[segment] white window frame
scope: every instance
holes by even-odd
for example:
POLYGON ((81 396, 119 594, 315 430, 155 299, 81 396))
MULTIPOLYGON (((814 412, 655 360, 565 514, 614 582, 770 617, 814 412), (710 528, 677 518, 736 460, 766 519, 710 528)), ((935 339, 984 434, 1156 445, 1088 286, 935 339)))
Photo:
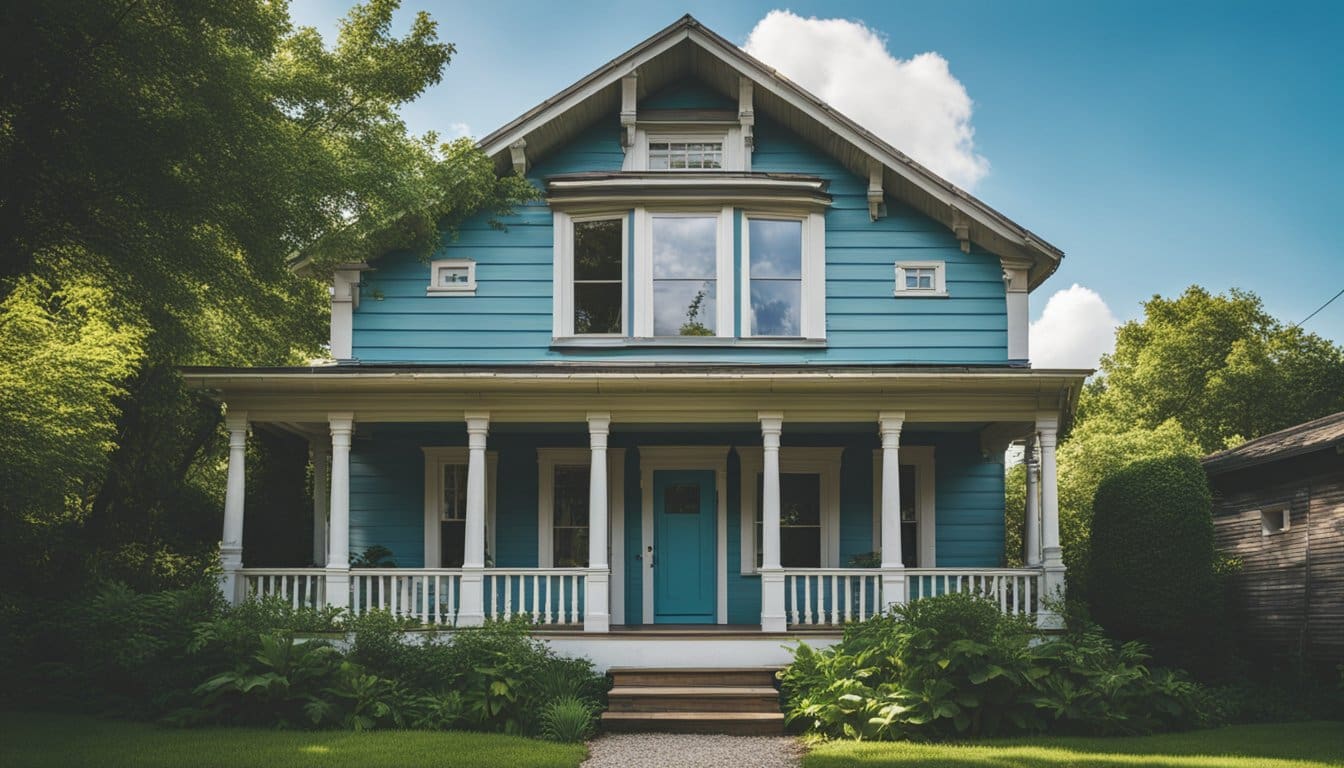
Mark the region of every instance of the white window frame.
POLYGON ((894 294, 899 297, 911 298, 918 297, 943 298, 948 297, 946 282, 946 266, 944 261, 903 261, 895 263, 895 285, 894 294), (934 285, 933 289, 918 289, 906 287, 906 269, 934 269, 934 285))
MULTIPOLYGON (((916 486, 918 494, 916 501, 917 528, 919 539, 917 550, 920 568, 936 568, 936 493, 935 450, 933 446, 901 445, 898 451, 899 465, 915 467, 916 486)), ((881 449, 873 451, 873 497, 872 552, 881 548, 882 453, 881 449)), ((915 567, 917 564, 903 563, 907 567, 915 567)))
MULTIPOLYGON (((469 448, 462 447, 423 446, 424 462, 424 563, 426 568, 441 568, 441 537, 439 503, 444 491, 443 482, 443 468, 448 465, 469 465, 469 448)), ((492 561, 498 556, 495 548, 496 514, 496 486, 498 455, 496 451, 486 451, 486 542, 488 559, 492 561)))
POLYGON ((1269 537, 1288 532, 1291 528, 1291 505, 1283 504, 1265 508, 1259 511, 1259 517, 1262 537, 1269 537), (1271 530, 1267 524, 1268 520, 1271 515, 1280 515, 1282 523, 1278 529, 1271 530))
MULTIPOLYGON (((636 297, 634 311, 634 337, 654 338, 653 277, 652 256, 653 252, 652 233, 654 218, 669 217, 716 218, 716 298, 715 333, 713 338, 735 338, 734 322, 733 227, 734 208, 730 205, 710 207, 636 207, 634 217, 634 236, 637 254, 633 260, 636 297)), ((699 337, 666 336, 657 338, 672 339, 694 339, 699 337)))
POLYGON ((742 212, 741 240, 741 282, 739 299, 742 309, 741 338, 796 338, 779 336, 755 335, 751 332, 751 289, 749 224, 752 219, 801 222, 802 228, 802 278, 800 330, 801 338, 809 340, 824 340, 826 336, 825 318, 825 219, 822 213, 793 213, 758 210, 750 210, 742 212))
POLYGON ((430 280, 427 290, 427 295, 434 296, 474 296, 477 288, 476 271, 476 262, 471 259, 454 258, 430 261, 430 280), (468 279, 466 283, 456 284, 446 286, 439 284, 439 273, 445 269, 460 269, 464 267, 468 269, 468 279))
POLYGON ((630 212, 626 210, 579 215, 573 215, 558 211, 553 214, 553 233, 555 259, 553 269, 553 282, 555 294, 553 305, 553 335, 557 338, 595 339, 602 338, 621 338, 629 335, 630 323, 629 291, 630 269, 629 246, 629 224, 630 212), (574 224, 584 222, 621 220, 621 299, 622 323, 620 332, 613 334, 588 334, 576 335, 574 328, 575 294, 574 271, 574 224))
MULTIPOLYGON (((816 474, 820 476, 821 568, 841 568, 839 560, 840 528, 840 478, 843 447, 782 447, 780 451, 779 470, 781 474, 816 474)), ((738 447, 740 462, 741 522, 741 550, 740 573, 744 575, 755 575, 758 546, 755 535, 757 477, 763 473, 763 450, 759 447, 738 447)))
POLYGON ((695 173, 744 172, 750 170, 749 163, 750 153, 746 152, 741 126, 720 123, 701 125, 692 124, 670 125, 664 127, 649 125, 637 129, 634 144, 626 154, 622 170, 629 171, 649 171, 649 143, 654 142, 696 142, 719 141, 723 142, 723 160, 721 169, 682 169, 668 170, 669 173, 695 173))
MULTIPOLYGON (((554 471, 557 466, 574 466, 591 467, 591 449, 574 447, 537 448, 538 492, 538 553, 537 560, 539 569, 554 567, 553 537, 554 495, 554 471)), ((608 515, 608 562, 613 571, 613 581, 619 576, 623 580, 624 566, 622 560, 624 556, 624 449, 608 448, 608 515)), ((624 587, 623 582, 620 590, 621 612, 623 616, 624 587)), ((611 597, 614 606, 617 602, 617 592, 613 589, 611 597)), ((592 513, 590 509, 590 525, 592 513)))

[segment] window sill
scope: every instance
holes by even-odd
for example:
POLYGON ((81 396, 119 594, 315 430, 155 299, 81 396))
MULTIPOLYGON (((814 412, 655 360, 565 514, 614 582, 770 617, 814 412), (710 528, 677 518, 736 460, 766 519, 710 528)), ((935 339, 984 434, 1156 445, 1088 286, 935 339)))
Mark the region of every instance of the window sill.
POLYGON ((943 299, 950 298, 949 292, 925 291, 894 291, 894 296, 898 298, 914 298, 937 299, 943 299))
POLYGON ((426 290, 426 295, 431 297, 442 296, 475 296, 476 292, 474 287, 467 289, 439 289, 431 287, 426 290))
POLYGON ((828 345, 825 339, 794 338, 731 337, 585 337, 554 337, 550 348, 559 350, 572 349, 627 348, 824 348, 828 345))

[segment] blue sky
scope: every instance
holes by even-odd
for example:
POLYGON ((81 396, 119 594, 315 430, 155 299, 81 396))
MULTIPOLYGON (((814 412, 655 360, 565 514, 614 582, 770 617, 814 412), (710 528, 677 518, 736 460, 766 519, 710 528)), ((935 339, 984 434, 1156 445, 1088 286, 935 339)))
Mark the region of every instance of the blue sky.
MULTIPOLYGON (((1258 292, 1270 312, 1286 322, 1300 321, 1344 286, 1344 71, 1339 49, 1344 37, 1344 3, 927 1, 851 3, 549 3, 404 1, 401 27, 413 10, 428 10, 458 51, 442 82, 403 113, 413 130, 452 133, 460 126, 481 137, 688 12, 728 39, 741 45, 769 10, 786 7, 800 16, 855 20, 878 33, 897 60, 936 51, 973 102, 974 151, 989 162, 989 170, 972 189, 977 196, 1067 252, 1063 267, 1032 299, 1033 317, 1039 318, 1051 294, 1077 283, 1097 292, 1121 322, 1139 315, 1139 303, 1153 294, 1175 295, 1194 282, 1217 292, 1235 286, 1258 292)), ((291 5, 295 23, 316 26, 329 40, 349 3, 338 0, 298 0, 291 5)), ((1307 329, 1344 343, 1343 296, 1305 325, 1307 329)))

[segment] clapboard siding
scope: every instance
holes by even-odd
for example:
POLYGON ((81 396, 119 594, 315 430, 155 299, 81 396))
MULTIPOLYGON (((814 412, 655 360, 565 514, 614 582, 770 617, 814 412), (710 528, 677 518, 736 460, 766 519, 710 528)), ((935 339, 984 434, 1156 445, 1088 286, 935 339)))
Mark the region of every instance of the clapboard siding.
MULTIPOLYGON (((351 550, 357 553, 374 544, 388 547, 400 567, 423 566, 423 446, 464 446, 467 438, 461 425, 419 425, 363 424, 351 452, 351 550)), ((903 436, 903 445, 933 446, 935 459, 937 566, 994 567, 1001 565, 1003 541, 1003 464, 982 459, 975 433, 911 432, 903 436)), ((494 498, 496 511, 495 550, 488 554, 498 567, 534 567, 537 563, 538 488, 537 455, 538 447, 587 447, 585 425, 556 425, 545 431, 496 431, 488 437, 488 450, 497 453, 497 481, 487 492, 494 498)), ((626 616, 634 624, 642 614, 642 581, 646 567, 641 552, 642 507, 639 447, 657 445, 760 446, 759 428, 754 425, 716 427, 694 432, 616 432, 611 435, 611 448, 625 448, 625 497, 614 504, 612 515, 624 514, 626 616)), ((842 446, 839 535, 841 565, 848 565, 854 556, 872 551, 874 514, 873 455, 878 446, 875 434, 841 430, 784 436, 784 446, 842 446)), ((753 624, 760 620, 760 578, 741 574, 741 472, 736 450, 729 453, 727 485, 727 570, 728 618, 731 623, 753 624)))
POLYGON ((1243 566, 1232 578, 1229 590, 1231 607, 1245 641, 1256 651, 1281 659, 1299 658, 1328 665, 1344 662, 1344 458, 1329 450, 1213 477, 1215 543, 1221 551, 1240 560, 1243 566), (1287 531, 1263 535, 1260 511, 1285 505, 1290 508, 1290 524, 1287 531))
MULTIPOLYGON (((965 254, 947 229, 894 200, 887 200, 887 216, 874 223, 868 216, 867 182, 777 124, 765 119, 757 123, 754 171, 814 174, 828 179, 833 204, 826 214, 826 347, 789 349, 742 346, 710 349, 637 348, 588 350, 552 349, 552 284, 553 232, 551 211, 538 201, 499 219, 506 229, 492 228, 484 215, 467 222, 453 235, 447 235, 436 257, 474 259, 478 286, 475 296, 426 296, 430 268, 406 252, 386 254, 364 278, 361 303, 354 313, 354 355, 359 361, 386 363, 520 363, 550 361, 650 360, 728 362, 819 363, 1007 364, 1007 331, 1005 295, 998 258, 977 248, 965 254), (950 298, 898 298, 893 295, 896 261, 944 261, 950 298)), ((616 116, 611 114, 556 152, 535 162, 528 175, 539 187, 550 174, 620 170, 623 159, 616 116)), ((720 94, 689 82, 644 99, 643 108, 724 108, 720 94)))

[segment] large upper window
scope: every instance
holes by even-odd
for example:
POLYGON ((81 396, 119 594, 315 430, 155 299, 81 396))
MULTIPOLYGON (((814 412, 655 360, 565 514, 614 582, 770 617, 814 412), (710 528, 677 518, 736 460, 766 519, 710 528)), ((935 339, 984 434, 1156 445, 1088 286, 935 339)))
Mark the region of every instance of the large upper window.
POLYGON ((624 217, 575 221, 573 236, 573 325, 575 335, 594 334, 620 334, 623 330, 624 283, 623 279, 624 217))
POLYGON ((750 336, 801 336, 803 223, 798 220, 776 220, 751 217, 748 221, 749 264, 750 336))
POLYGON ((718 295, 717 240, 718 217, 713 215, 683 214, 656 214, 651 217, 653 313, 653 336, 716 336, 716 316, 718 295))

